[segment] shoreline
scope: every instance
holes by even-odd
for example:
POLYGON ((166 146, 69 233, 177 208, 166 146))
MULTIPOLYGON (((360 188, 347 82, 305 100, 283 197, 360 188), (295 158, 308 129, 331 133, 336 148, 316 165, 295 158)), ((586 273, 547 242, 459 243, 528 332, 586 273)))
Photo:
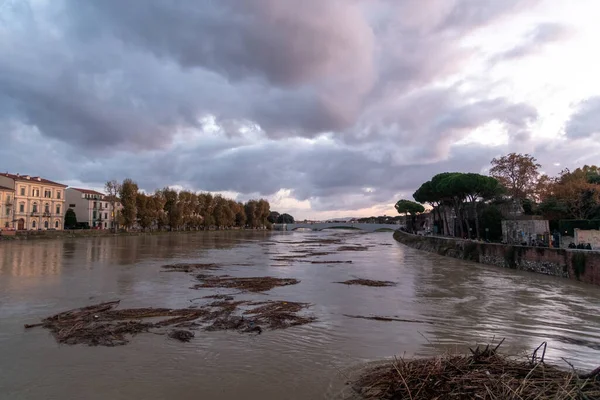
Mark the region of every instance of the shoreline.
POLYGON ((409 247, 453 258, 506 268, 531 272, 565 278, 600 286, 600 252, 590 250, 562 249, 488 243, 449 237, 425 236, 420 236, 397 230, 393 235, 395 240, 409 247))
POLYGON ((107 230, 72 230, 50 231, 19 231, 14 235, 0 235, 0 243, 5 242, 36 240, 52 240, 63 239, 84 238, 107 237, 151 236, 189 234, 205 232, 240 232, 253 231, 272 232, 271 230, 265 229, 223 229, 219 230, 213 229, 207 230, 154 231, 141 231, 119 232, 114 233, 107 230))

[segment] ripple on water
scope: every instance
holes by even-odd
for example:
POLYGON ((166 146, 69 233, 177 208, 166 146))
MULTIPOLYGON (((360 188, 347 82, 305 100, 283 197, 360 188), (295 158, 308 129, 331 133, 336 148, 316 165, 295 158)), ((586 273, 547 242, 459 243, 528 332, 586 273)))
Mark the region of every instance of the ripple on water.
POLYGON ((600 291, 595 287, 550 277, 480 265, 412 250, 393 241, 390 233, 316 232, 204 232, 190 235, 117 238, 94 238, 89 240, 12 243, 0 243, 1 260, 0 273, 0 361, 0 386, 9 398, 163 399, 175 395, 177 399, 214 398, 275 398, 297 399, 338 398, 349 370, 371 361, 398 355, 427 356, 446 350, 467 351, 467 347, 507 337, 503 347, 510 352, 530 352, 545 340, 549 344, 546 358, 558 362, 564 356, 580 368, 592 369, 600 358, 600 291), (159 335, 140 335, 127 346, 118 348, 58 347, 44 331, 23 333, 22 325, 66 309, 120 297, 124 307, 162 306, 167 307, 187 307, 192 299, 216 293, 232 293, 223 289, 190 290, 195 278, 186 273, 159 273, 162 264, 184 262, 215 263, 224 267, 209 274, 239 276, 269 276, 300 279, 300 284, 236 296, 248 300, 282 300, 313 303, 309 311, 319 319, 313 324, 251 336, 230 332, 198 333, 190 343, 180 343, 159 335), (398 282, 396 286, 387 288, 346 286, 333 283, 357 278, 398 282), (387 321, 351 318, 345 315, 389 317, 396 320, 387 321), (353 261, 341 264, 312 264, 313 260, 353 261), (342 246, 361 246, 362 251, 335 251, 342 246), (276 256, 291 256, 287 261, 272 261, 276 256))

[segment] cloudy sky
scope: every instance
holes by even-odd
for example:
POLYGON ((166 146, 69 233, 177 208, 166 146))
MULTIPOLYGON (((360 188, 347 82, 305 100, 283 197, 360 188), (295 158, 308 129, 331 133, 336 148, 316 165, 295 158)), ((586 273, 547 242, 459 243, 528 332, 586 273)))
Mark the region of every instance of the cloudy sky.
POLYGON ((447 171, 485 172, 492 157, 512 151, 533 153, 550 174, 567 167, 600 162, 600 54, 598 48, 600 5, 597 0, 137 0, 0 0, 0 170, 38 175, 76 186, 102 188, 105 180, 131 177, 146 191, 170 185, 183 188, 224 193, 240 200, 261 196, 270 199, 273 209, 304 219, 394 213, 393 204, 436 173, 447 171))

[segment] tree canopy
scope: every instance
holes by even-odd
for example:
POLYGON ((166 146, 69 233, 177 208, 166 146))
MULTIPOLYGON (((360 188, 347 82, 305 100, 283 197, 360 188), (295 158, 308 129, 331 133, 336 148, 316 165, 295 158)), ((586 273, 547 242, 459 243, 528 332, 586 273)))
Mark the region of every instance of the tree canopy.
MULTIPOLYGON (((484 225, 487 235, 494 238, 498 237, 499 222, 503 215, 509 216, 514 210, 513 206, 515 199, 526 214, 534 214, 541 215, 548 219, 577 219, 581 220, 600 219, 600 168, 594 165, 585 165, 574 170, 565 169, 556 176, 540 175, 539 171, 541 166, 533 155, 512 153, 494 159, 491 162, 490 176, 473 173, 447 172, 439 173, 424 183, 414 192, 413 197, 416 202, 430 205, 436 223, 443 234, 471 236, 474 228, 476 237, 483 236, 479 226, 484 225)), ((401 213, 414 215, 418 212, 409 200, 400 200, 395 207, 401 213)))
POLYGON ((118 216, 120 221, 127 229, 135 227, 144 230, 182 230, 244 228, 263 228, 269 226, 270 205, 265 199, 251 200, 244 204, 222 196, 209 193, 201 193, 185 190, 178 191, 172 188, 166 187, 149 194, 139 191, 138 185, 132 179, 126 179, 121 183, 112 180, 106 184, 106 190, 111 199, 113 206, 118 199, 124 207, 118 216))
POLYGON ((395 204, 395 208, 399 214, 405 214, 415 215, 424 212, 425 208, 421 204, 408 200, 400 200, 395 204))
POLYGON ((536 185, 541 165, 537 162, 536 158, 528 154, 524 154, 510 153, 510 154, 497 158, 492 159, 491 164, 490 175, 498 180, 506 189, 508 194, 514 199, 521 201, 529 197, 533 197, 536 190, 536 185))

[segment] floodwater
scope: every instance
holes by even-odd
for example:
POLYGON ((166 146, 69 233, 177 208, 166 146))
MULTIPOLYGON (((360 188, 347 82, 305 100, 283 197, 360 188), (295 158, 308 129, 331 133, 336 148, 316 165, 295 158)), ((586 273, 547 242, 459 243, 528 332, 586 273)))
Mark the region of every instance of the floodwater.
MULTIPOLYGON (((546 359, 562 364, 561 356, 586 371, 597 367, 600 359, 600 288, 563 279, 479 265, 410 249, 394 241, 391 233, 323 232, 203 232, 192 234, 0 243, 0 399, 148 399, 335 399, 347 392, 346 373, 366 362, 399 355, 412 356, 434 355, 449 349, 467 350, 468 346, 507 338, 501 347, 510 352, 530 352, 543 342, 548 341, 546 359), (190 273, 161 273, 161 264, 177 262, 214 262, 224 265, 222 273, 237 276, 271 276, 301 279, 301 284, 276 288, 264 294, 252 294, 253 298, 307 302, 314 304, 309 311, 319 320, 307 325, 255 335, 232 332, 198 332, 189 344, 152 334, 140 334, 124 347, 60 346, 43 327, 25 331, 23 325, 65 310, 121 298, 121 307, 188 307, 195 297, 228 292, 223 289, 190 290, 194 280, 190 273), (368 251, 343 251, 328 255, 288 261, 273 261, 275 256, 303 249, 303 240, 314 238, 340 238, 344 245, 368 245, 368 251), (346 286, 335 282, 357 277, 395 281, 395 287, 346 286), (391 322, 349 318, 345 315, 376 315, 411 320, 415 322, 391 322), (310 260, 351 260, 352 264, 310 264, 310 260)), ((335 251, 341 244, 323 244, 318 250, 335 251)))

